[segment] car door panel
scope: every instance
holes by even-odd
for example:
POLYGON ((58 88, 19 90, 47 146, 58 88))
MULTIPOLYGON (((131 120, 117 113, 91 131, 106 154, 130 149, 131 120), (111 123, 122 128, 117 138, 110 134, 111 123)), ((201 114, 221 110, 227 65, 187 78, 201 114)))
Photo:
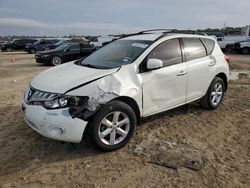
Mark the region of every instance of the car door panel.
POLYGON ((185 63, 181 63, 174 65, 170 66, 148 72, 142 74, 143 100, 143 115, 146 116, 166 110, 185 103, 186 101, 187 77, 187 67, 185 63))
POLYGON ((184 48, 185 56, 187 61, 188 79, 187 98, 187 102, 193 101, 200 98, 205 95, 211 81, 211 72, 213 72, 214 68, 213 68, 216 64, 216 60, 212 55, 208 55, 208 53, 211 53, 212 49, 206 48, 204 44, 205 41, 202 42, 200 38, 194 38, 190 37, 192 38, 183 38, 182 40, 184 48))
POLYGON ((210 83, 210 76, 213 71, 213 63, 214 65, 216 64, 215 59, 211 58, 208 56, 205 57, 193 60, 187 62, 188 72, 188 82, 187 97, 187 101, 191 101, 200 98, 205 95, 206 92, 210 83))

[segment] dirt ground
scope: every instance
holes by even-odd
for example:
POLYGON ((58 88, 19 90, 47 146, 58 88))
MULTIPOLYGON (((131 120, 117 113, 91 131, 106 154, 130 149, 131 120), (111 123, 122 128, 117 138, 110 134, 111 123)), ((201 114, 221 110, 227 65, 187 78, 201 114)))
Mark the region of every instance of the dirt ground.
POLYGON ((102 153, 95 150, 84 142, 77 144, 65 144, 42 137, 25 124, 20 106, 20 100, 26 87, 35 75, 49 67, 35 63, 34 56, 23 53, 0 53, 0 157, 0 186, 5 187, 235 187, 249 187, 250 183, 250 74, 250 56, 231 55, 232 61, 230 65, 232 72, 244 71, 238 75, 239 79, 231 81, 223 103, 219 108, 213 111, 207 111, 203 109, 196 103, 190 104, 146 119, 137 129, 136 133, 131 141, 126 147, 114 152, 102 153), (14 58, 16 62, 10 62, 14 58))

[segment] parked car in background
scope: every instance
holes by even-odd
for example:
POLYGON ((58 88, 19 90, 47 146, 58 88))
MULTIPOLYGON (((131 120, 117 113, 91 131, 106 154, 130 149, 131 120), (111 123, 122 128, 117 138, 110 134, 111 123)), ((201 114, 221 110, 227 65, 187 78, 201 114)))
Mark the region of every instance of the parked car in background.
POLYGON ((66 42, 68 43, 64 43, 54 49, 43 51, 38 52, 35 56, 36 60, 37 63, 41 63, 50 64, 55 66, 63 63, 81 58, 86 57, 95 51, 96 49, 93 45, 87 44, 88 43, 84 44, 75 42, 66 42))
POLYGON ((97 38, 90 42, 90 44, 94 45, 96 48, 100 48, 114 40, 119 38, 120 37, 108 36, 101 36, 97 38))
POLYGON ((73 42, 72 41, 68 39, 69 40, 61 40, 56 43, 48 45, 46 49, 46 50, 50 50, 54 49, 63 44, 69 43, 73 42))
POLYGON ((49 46, 59 42, 61 40, 59 39, 42 39, 32 44, 27 44, 25 47, 25 51, 27 51, 29 53, 33 54, 37 52, 38 51, 43 51, 49 48, 47 47, 49 46))
POLYGON ((239 53, 246 54, 250 53, 250 37, 249 39, 237 42, 234 43, 233 47, 235 51, 239 53))
POLYGON ((10 52, 14 50, 24 50, 27 43, 28 45, 28 43, 32 44, 38 41, 37 39, 18 39, 14 40, 9 43, 8 43, 1 45, 1 50, 4 52, 10 52))
MULTIPOLYGON (((36 76, 29 86, 24 94, 22 106, 27 124, 33 129, 44 136, 58 140, 72 142, 81 142, 84 133, 94 145, 103 150, 110 151, 118 149, 126 145, 132 137, 137 126, 141 119, 198 100, 204 108, 211 110, 216 109, 221 103, 228 86, 229 74, 228 58, 222 52, 215 39, 211 37, 199 35, 193 35, 167 31, 160 33, 153 30, 138 33, 115 41, 103 47, 83 60, 74 61, 45 71, 36 76)), ((67 52, 68 45, 63 51, 67 52)), ((75 47, 73 49, 80 49, 75 47)))

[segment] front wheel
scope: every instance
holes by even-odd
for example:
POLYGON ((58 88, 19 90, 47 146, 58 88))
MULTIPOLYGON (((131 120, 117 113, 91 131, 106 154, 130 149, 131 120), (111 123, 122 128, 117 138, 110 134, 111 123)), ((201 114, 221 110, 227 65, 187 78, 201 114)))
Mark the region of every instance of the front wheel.
POLYGON ((97 148, 106 151, 112 151, 120 148, 126 145, 132 137, 134 133, 136 124, 136 117, 134 112, 130 106, 120 101, 112 101, 102 106, 90 121, 88 125, 87 132, 87 136, 93 145, 94 144, 97 148))
POLYGON ((206 94, 201 100, 201 106, 203 106, 205 108, 210 110, 215 109, 219 106, 222 101, 224 95, 225 89, 225 84, 224 82, 221 78, 217 77, 216 76, 210 85, 206 94))
POLYGON ((247 48, 242 48, 241 51, 242 54, 248 54, 249 53, 249 49, 247 48))
POLYGON ((10 47, 5 50, 8 52, 12 52, 14 50, 10 47))
POLYGON ((51 64, 54 66, 60 65, 62 62, 62 58, 58 56, 56 56, 52 58, 51 64))
POLYGON ((37 50, 35 48, 31 48, 33 49, 30 49, 29 53, 31 54, 35 54, 37 50))

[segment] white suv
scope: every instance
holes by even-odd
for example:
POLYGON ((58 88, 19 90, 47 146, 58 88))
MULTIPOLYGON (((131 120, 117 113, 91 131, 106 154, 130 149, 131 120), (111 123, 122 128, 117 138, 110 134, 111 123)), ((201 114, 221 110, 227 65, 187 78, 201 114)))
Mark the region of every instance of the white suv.
POLYGON ((222 52, 216 41, 211 37, 199 35, 173 32, 159 32, 150 30, 119 39, 100 49, 85 59, 64 64, 47 70, 36 76, 27 89, 23 97, 22 106, 25 113, 25 119, 28 125, 43 136, 58 140, 78 143, 82 140, 83 132, 87 135, 92 143, 102 150, 110 151, 123 147, 131 138, 137 125, 142 118, 186 104, 199 99, 202 106, 208 109, 215 109, 221 104, 224 93, 227 89, 229 73, 228 59, 222 52))

